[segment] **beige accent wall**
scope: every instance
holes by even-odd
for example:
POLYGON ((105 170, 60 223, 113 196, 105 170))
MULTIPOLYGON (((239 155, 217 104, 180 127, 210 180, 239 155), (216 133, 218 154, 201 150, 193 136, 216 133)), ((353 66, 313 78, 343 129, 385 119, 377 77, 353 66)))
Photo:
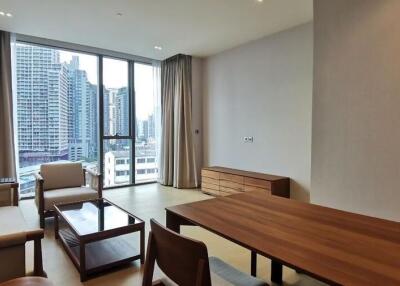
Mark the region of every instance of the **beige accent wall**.
POLYGON ((400 220, 400 39, 400 0, 316 0, 314 6, 314 21, 315 22, 313 120, 311 201, 322 205, 389 219, 400 220))
POLYGON ((206 59, 204 65, 203 132, 204 165, 216 165, 288 176, 292 179, 291 184, 291 197, 305 201, 309 200, 311 161, 311 118, 312 96, 313 28, 311 22, 264 38, 221 53, 206 59), (254 136, 254 143, 244 143, 244 136, 254 136))

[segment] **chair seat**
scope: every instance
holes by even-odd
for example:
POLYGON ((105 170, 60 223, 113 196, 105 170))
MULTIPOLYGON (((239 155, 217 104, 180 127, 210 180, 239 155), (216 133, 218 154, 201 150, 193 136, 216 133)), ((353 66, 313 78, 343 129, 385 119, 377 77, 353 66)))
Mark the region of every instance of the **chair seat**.
MULTIPOLYGON (((264 281, 242 272, 231 266, 220 259, 215 257, 210 257, 209 262, 212 286, 268 286, 268 284, 264 281)), ((161 280, 162 283, 167 286, 179 286, 166 276, 165 275, 161 280)))
POLYGON ((56 189, 45 191, 43 195, 44 199, 44 210, 54 210, 54 205, 56 204, 67 203, 86 200, 92 200, 98 198, 98 192, 90 187, 73 187, 75 188, 70 188, 56 189))
POLYGON ((268 285, 264 281, 240 271, 218 258, 214 257, 209 257, 209 264, 211 273, 212 285, 219 285, 223 286, 227 285, 238 286, 264 286, 268 285), (225 283, 227 284, 220 284, 225 283))

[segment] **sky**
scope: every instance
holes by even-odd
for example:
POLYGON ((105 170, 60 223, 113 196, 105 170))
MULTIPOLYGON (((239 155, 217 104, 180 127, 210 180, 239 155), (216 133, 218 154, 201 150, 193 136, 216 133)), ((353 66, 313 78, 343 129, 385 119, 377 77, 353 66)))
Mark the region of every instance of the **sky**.
MULTIPOLYGON (((143 120, 147 119, 148 116, 153 113, 154 108, 153 81, 153 67, 150 65, 135 63, 135 70, 134 75, 136 102, 136 115, 138 119, 143 120)), ((103 82, 106 88, 117 88, 126 87, 128 84, 128 63, 125 61, 108 58, 104 58, 103 67, 103 82)), ((98 81, 97 72, 98 68, 97 57, 92 55, 77 53, 66 51, 60 51, 60 61, 63 62, 69 63, 74 55, 79 57, 79 68, 86 71, 90 83, 97 85, 98 81)))

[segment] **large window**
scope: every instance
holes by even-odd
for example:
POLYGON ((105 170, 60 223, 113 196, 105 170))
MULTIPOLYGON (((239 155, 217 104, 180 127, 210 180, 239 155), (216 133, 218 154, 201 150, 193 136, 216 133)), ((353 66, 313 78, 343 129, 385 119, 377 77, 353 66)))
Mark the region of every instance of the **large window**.
POLYGON ((129 60, 117 59, 27 43, 16 42, 16 94, 17 138, 19 168, 18 170, 21 196, 32 196, 34 192, 34 180, 33 173, 39 171, 40 164, 51 162, 76 161, 82 162, 85 167, 101 171, 104 176, 103 187, 109 187, 155 181, 158 175, 157 149, 159 125, 159 107, 155 98, 156 93, 154 87, 159 79, 154 77, 155 68, 151 65, 136 62, 129 60), (103 84, 100 94, 98 84, 101 80, 103 84))
POLYGON ((103 116, 103 133, 102 138, 104 158, 103 168, 104 172, 104 187, 112 187, 120 185, 127 185, 132 184, 131 171, 132 168, 128 161, 132 156, 131 147, 133 145, 132 141, 131 130, 132 125, 131 106, 133 97, 129 91, 129 61, 104 57, 102 58, 103 66, 103 116))
POLYGON ((40 164, 58 161, 81 161, 86 167, 97 168, 98 146, 98 106, 97 102, 98 96, 97 88, 98 80, 98 65, 96 56, 22 43, 16 43, 17 123, 20 191, 21 196, 33 195, 34 189, 34 178, 31 174, 39 170, 40 164))
POLYGON ((159 144, 158 132, 159 128, 158 124, 159 110, 160 107, 157 98, 157 91, 155 91, 155 74, 153 66, 139 63, 135 63, 134 68, 135 101, 136 127, 136 132, 135 136, 136 140, 135 149, 135 155, 137 159, 135 169, 136 167, 135 178, 136 182, 145 182, 157 180, 158 175, 158 164, 157 160, 158 156, 157 147, 159 144))

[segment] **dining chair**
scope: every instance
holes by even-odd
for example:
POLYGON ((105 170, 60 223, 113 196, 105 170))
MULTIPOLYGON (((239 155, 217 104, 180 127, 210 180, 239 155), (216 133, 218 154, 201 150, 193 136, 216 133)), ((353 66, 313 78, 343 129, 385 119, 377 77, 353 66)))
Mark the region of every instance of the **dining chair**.
POLYGON ((267 286, 265 282, 257 278, 253 277, 238 270, 221 260, 215 257, 208 257, 207 247, 203 242, 192 239, 179 234, 168 229, 159 224, 155 219, 150 220, 151 230, 149 236, 146 258, 145 262, 142 286, 162 285, 171 286, 179 285, 180 286, 267 286), (153 277, 155 262, 166 276, 153 282, 153 277))

